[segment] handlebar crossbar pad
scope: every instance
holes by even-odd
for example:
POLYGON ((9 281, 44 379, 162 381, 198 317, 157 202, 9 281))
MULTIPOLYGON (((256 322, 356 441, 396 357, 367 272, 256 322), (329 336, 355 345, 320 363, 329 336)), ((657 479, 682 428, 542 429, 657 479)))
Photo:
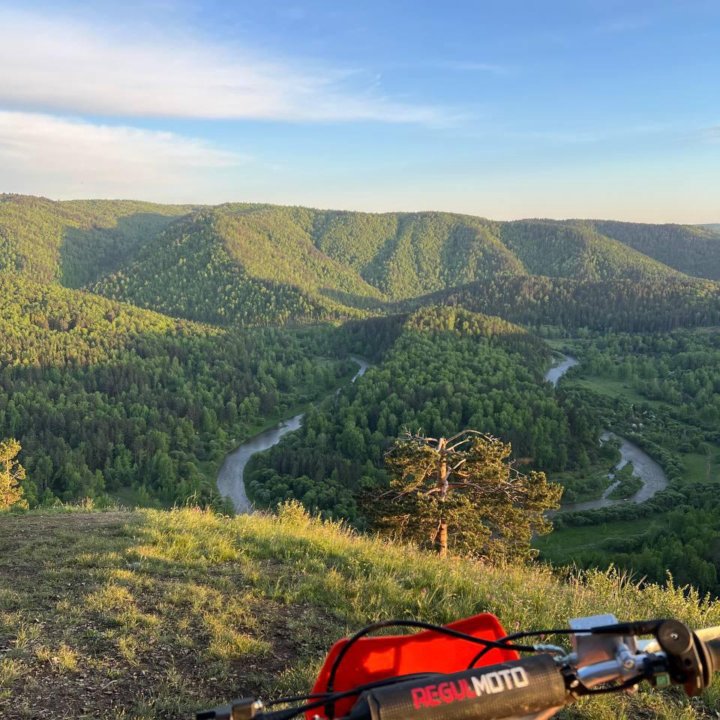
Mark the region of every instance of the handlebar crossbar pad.
POLYGON ((496 720, 500 718, 519 717, 567 704, 570 700, 561 671, 549 655, 539 655, 523 659, 448 675, 439 675, 370 691, 366 697, 373 720, 496 720))

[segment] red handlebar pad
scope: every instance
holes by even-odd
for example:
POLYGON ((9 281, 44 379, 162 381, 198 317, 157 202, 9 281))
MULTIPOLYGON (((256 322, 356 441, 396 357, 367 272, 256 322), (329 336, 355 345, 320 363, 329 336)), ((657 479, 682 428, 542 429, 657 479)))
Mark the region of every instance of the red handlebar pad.
MULTIPOLYGON (((481 645, 427 630, 418 633, 394 636, 364 637, 354 643, 344 658, 336 674, 333 691, 350 690, 356 686, 402 675, 421 673, 454 673, 464 670, 481 649, 481 645)), ((496 641, 507 635, 497 618, 489 613, 485 613, 451 623, 447 627, 479 638, 496 641)), ((322 693, 326 691, 331 667, 335 659, 348 640, 344 638, 333 645, 327 656, 313 688, 312 693, 322 693)), ((478 661, 477 667, 519 659, 518 653, 511 650, 491 649, 478 661)), ((335 717, 348 715, 357 698, 349 698, 335 703, 335 717)), ((323 707, 307 712, 307 720, 311 720, 316 715, 325 717, 323 707)))

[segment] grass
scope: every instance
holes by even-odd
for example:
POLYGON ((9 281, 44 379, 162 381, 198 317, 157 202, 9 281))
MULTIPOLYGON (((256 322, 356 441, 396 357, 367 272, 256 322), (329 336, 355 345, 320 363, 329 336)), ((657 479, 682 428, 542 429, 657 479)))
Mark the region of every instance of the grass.
POLYGON ((720 477, 720 449, 716 446, 710 446, 707 453, 688 453, 681 455, 685 469, 685 477, 688 482, 707 482, 720 477))
POLYGON ((542 559, 549 561, 558 566, 572 565, 574 558, 578 552, 595 548, 610 539, 626 539, 643 534, 654 524, 658 522, 658 518, 638 518, 631 523, 625 522, 612 522, 599 525, 571 527, 562 528, 554 531, 550 534, 536 538, 533 545, 540 550, 542 559))
POLYGON ((630 403, 641 404, 646 404, 651 407, 670 407, 668 404, 658 400, 651 400, 642 395, 624 381, 618 379, 599 376, 586 376, 569 378, 566 382, 568 387, 573 387, 588 390, 602 394, 612 398, 620 398, 630 403))
MULTIPOLYGON (((37 717, 138 719, 191 717, 195 710, 245 695, 270 697, 308 689, 331 642, 372 620, 408 616, 441 623, 487 610, 496 613, 509 631, 564 625, 570 617, 612 611, 622 619, 667 616, 679 617, 695 627, 720 624, 720 606, 677 588, 636 587, 625 577, 603 572, 558 575, 546 567, 492 567, 461 560, 446 562, 408 548, 354 535, 337 525, 319 523, 292 506, 278 518, 258 515, 229 518, 195 510, 81 513, 0 517, 0 716, 8 719, 37 717)), ((678 693, 642 693, 631 697, 601 697, 566 711, 565 717, 608 719, 617 717, 714 718, 719 695, 713 690, 704 700, 690 704, 678 693)))

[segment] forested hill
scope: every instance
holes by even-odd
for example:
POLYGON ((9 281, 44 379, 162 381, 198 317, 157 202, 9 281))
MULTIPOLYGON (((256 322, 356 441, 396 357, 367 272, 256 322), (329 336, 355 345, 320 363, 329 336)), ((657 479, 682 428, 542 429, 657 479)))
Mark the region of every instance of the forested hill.
POLYGON ((610 221, 595 221, 590 224, 595 230, 624 244, 656 260, 691 276, 720 280, 720 225, 702 227, 696 226, 636 224, 610 221))
POLYGON ((140 250, 132 263, 91 286, 94 292, 174 315, 218 324, 237 323, 244 325, 282 324, 290 320, 311 321, 349 317, 359 314, 351 305, 359 307, 377 305, 380 293, 366 283, 350 269, 317 251, 305 234, 289 231, 285 234, 258 224, 249 223, 241 212, 233 216, 220 212, 201 211, 176 222, 152 239, 140 250))
MULTIPOLYGON (((690 295, 707 295, 710 286, 689 276, 713 280, 720 278, 720 235, 709 228, 673 225, 658 226, 583 220, 558 221, 540 220, 497 222, 471 216, 434 212, 373 214, 251 204, 228 204, 214 207, 158 205, 128 201, 83 201, 57 202, 28 196, 4 195, 0 197, 0 272, 20 273, 33 280, 80 288, 176 316, 220 324, 265 325, 350 318, 379 313, 398 302, 449 291, 475 283, 480 287, 510 280, 542 289, 550 277, 560 289, 574 283, 592 289, 606 283, 636 283, 653 288, 651 294, 677 296, 679 287, 691 288, 690 295)), ((500 309, 472 306, 476 309, 505 316, 500 309)))
POLYGON ((720 284, 713 282, 680 277, 659 281, 614 280, 601 282, 584 282, 572 279, 526 276, 496 278, 488 282, 477 282, 396 305, 398 310, 437 304, 455 305, 474 311, 500 316, 510 321, 536 327, 554 325, 569 329, 588 328, 601 331, 614 330, 645 332, 667 331, 680 327, 710 326, 720 324, 720 284))
POLYGON ((40 197, 0 194, 0 271, 15 271, 41 282, 57 281, 69 287, 80 287, 114 269, 132 257, 134 251, 178 216, 190 212, 191 206, 162 205, 132 201, 78 201, 56 202, 40 197))

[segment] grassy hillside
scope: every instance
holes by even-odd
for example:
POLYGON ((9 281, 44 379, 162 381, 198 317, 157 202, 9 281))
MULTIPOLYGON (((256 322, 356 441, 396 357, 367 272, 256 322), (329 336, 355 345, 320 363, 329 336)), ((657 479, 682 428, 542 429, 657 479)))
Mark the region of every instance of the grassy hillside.
MULTIPOLYGON (((696 627, 720 624, 720 607, 678 590, 651 585, 641 590, 622 577, 598 572, 562 578, 543 568, 495 567, 452 560, 446 564, 411 549, 353 536, 339 527, 311 521, 296 509, 286 509, 280 517, 244 516, 232 519, 192 510, 3 516, 0 525, 0 713, 8 720, 45 716, 61 719, 106 718, 124 719, 189 718, 194 710, 244 695, 262 695, 265 699, 308 689, 331 642, 373 620, 403 617, 442 623, 484 611, 495 612, 508 630, 564 626, 570 617, 613 611, 621 619, 673 616, 696 627)), ((717 689, 691 704, 678 693, 644 690, 637 696, 599 697, 565 712, 566 718, 648 717, 678 720, 715 717, 719 700, 717 689)))

